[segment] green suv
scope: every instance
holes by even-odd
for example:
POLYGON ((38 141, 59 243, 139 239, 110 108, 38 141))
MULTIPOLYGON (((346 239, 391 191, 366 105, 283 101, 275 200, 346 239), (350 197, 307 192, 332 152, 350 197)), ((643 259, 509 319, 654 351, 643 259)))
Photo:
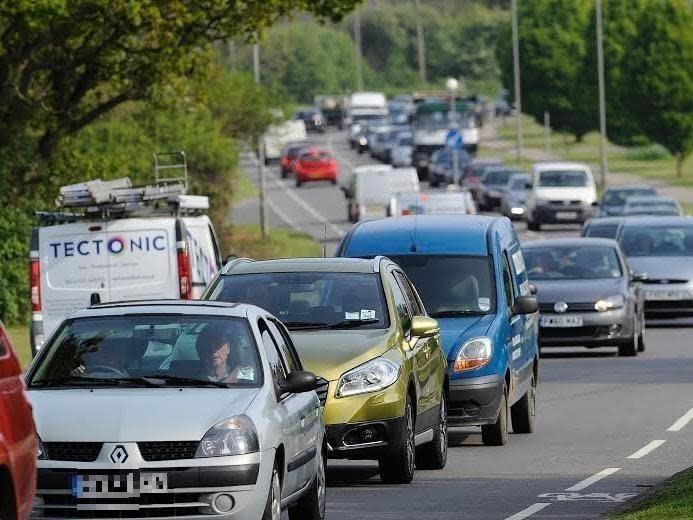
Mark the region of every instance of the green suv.
POLYGON ((236 259, 225 266, 202 297, 207 299, 250 303, 266 309, 282 320, 289 330, 304 366, 322 378, 318 393, 324 408, 329 457, 378 461, 382 480, 394 483, 407 483, 412 480, 415 466, 442 470, 447 460, 447 390, 446 359, 441 350, 438 323, 428 316, 414 287, 399 266, 387 258, 378 257, 372 260, 356 259, 289 259, 262 261, 236 259))

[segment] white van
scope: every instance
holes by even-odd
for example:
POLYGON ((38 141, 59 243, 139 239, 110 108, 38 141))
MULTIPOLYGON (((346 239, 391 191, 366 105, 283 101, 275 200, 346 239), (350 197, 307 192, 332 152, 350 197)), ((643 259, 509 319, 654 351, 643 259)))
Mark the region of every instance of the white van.
POLYGON ((307 134, 304 121, 300 120, 288 120, 269 127, 263 137, 265 159, 265 164, 269 164, 273 161, 278 161, 281 157, 284 146, 289 142, 306 140, 307 134))
MULTIPOLYGON (((34 354, 67 315, 78 309, 101 302, 147 299, 197 299, 223 264, 215 231, 209 216, 183 208, 181 203, 177 211, 152 212, 145 216, 130 216, 126 213, 120 218, 92 218, 74 213, 44 213, 39 226, 33 229, 30 246, 30 280, 32 317, 31 328, 31 346, 34 354)), ((181 199, 194 199, 196 203, 207 197, 182 196, 181 199)))
POLYGON ((393 168, 388 165, 369 165, 355 168, 347 186, 343 189, 348 201, 348 218, 350 222, 357 222, 364 219, 378 218, 387 216, 392 213, 390 206, 393 197, 400 193, 420 192, 420 188, 418 176, 415 168, 393 168))
POLYGON ((398 194, 392 197, 389 216, 422 215, 456 215, 463 214, 472 215, 476 214, 476 207, 470 191, 457 189, 449 189, 446 191, 422 193, 417 192, 403 193, 398 194))
POLYGON ((584 163, 562 162, 545 162, 535 163, 532 167, 532 178, 526 194, 526 217, 528 229, 538 231, 543 223, 575 223, 582 224, 592 217, 597 203, 597 195, 596 186, 591 169, 584 163))

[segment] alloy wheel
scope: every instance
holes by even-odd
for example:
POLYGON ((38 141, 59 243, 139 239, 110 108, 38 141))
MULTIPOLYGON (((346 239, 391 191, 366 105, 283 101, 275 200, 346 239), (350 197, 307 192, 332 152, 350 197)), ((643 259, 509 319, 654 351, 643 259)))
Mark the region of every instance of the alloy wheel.
POLYGON ((407 444, 407 461, 410 472, 414 472, 415 458, 415 446, 414 431, 412 413, 410 404, 407 408, 407 422, 406 426, 407 444))
POLYGON ((326 461, 323 454, 318 468, 317 481, 318 505, 319 510, 321 519, 325 516, 326 503, 326 471, 325 469, 326 461))
POLYGON ((439 423, 440 433, 441 453, 447 455, 448 443, 447 420, 447 416, 446 401, 444 397, 441 398, 440 415, 440 419, 439 423))

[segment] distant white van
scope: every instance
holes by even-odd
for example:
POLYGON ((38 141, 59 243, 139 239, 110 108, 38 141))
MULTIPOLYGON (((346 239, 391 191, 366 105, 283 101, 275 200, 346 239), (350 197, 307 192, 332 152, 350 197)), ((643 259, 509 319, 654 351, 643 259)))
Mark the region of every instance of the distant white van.
POLYGON ((348 200, 348 218, 350 222, 357 222, 361 220, 384 217, 391 213, 390 205, 393 197, 400 193, 420 192, 420 188, 418 176, 415 168, 393 168, 388 165, 371 165, 354 168, 352 175, 343 190, 348 200))
POLYGON ((288 120, 269 127, 263 137, 265 159, 265 163, 268 164, 281 158, 283 148, 287 143, 295 141, 302 141, 308 138, 304 121, 300 120, 288 120))
MULTIPOLYGON (((176 214, 161 212, 146 216, 115 218, 81 218, 57 213, 44 215, 39 226, 33 229, 30 246, 30 280, 32 317, 31 328, 31 346, 34 354, 67 315, 78 309, 102 302, 145 299, 197 299, 223 264, 215 231, 208 216, 187 211, 176 214)), ((206 197, 189 197, 193 199, 206 199, 206 197)))
POLYGON ((390 216, 421 215, 451 215, 464 214, 471 215, 476 214, 476 207, 470 191, 457 189, 440 192, 418 193, 420 192, 401 193, 392 197, 390 208, 390 216))

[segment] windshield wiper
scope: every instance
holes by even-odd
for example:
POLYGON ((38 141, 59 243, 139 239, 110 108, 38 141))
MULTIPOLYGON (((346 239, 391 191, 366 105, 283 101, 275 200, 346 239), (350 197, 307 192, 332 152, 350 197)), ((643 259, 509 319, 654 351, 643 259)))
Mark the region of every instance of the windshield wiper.
POLYGON ((345 320, 341 322, 331 324, 326 328, 333 329, 338 329, 355 328, 364 325, 374 324, 379 322, 379 320, 374 318, 373 319, 355 320, 345 320))
POLYGON ((312 329, 317 328, 317 329, 324 328, 328 328, 330 324, 323 322, 307 322, 298 321, 294 322, 283 322, 286 327, 290 330, 312 329))
POLYGON ((140 383, 154 387, 162 385, 143 377, 124 377, 126 378, 118 377, 110 378, 98 377, 66 376, 58 378, 47 378, 32 382, 30 387, 70 386, 80 385, 89 386, 95 385, 118 386, 127 384, 140 383))
POLYGON ((155 386, 176 386, 207 387, 230 388, 228 383, 193 378, 159 374, 150 375, 142 376, 142 379, 146 379, 160 382, 155 386))
POLYGON ((484 313, 479 311, 465 310, 443 310, 445 311, 432 312, 428 315, 433 318, 438 318, 457 317, 464 316, 483 315, 484 313))

